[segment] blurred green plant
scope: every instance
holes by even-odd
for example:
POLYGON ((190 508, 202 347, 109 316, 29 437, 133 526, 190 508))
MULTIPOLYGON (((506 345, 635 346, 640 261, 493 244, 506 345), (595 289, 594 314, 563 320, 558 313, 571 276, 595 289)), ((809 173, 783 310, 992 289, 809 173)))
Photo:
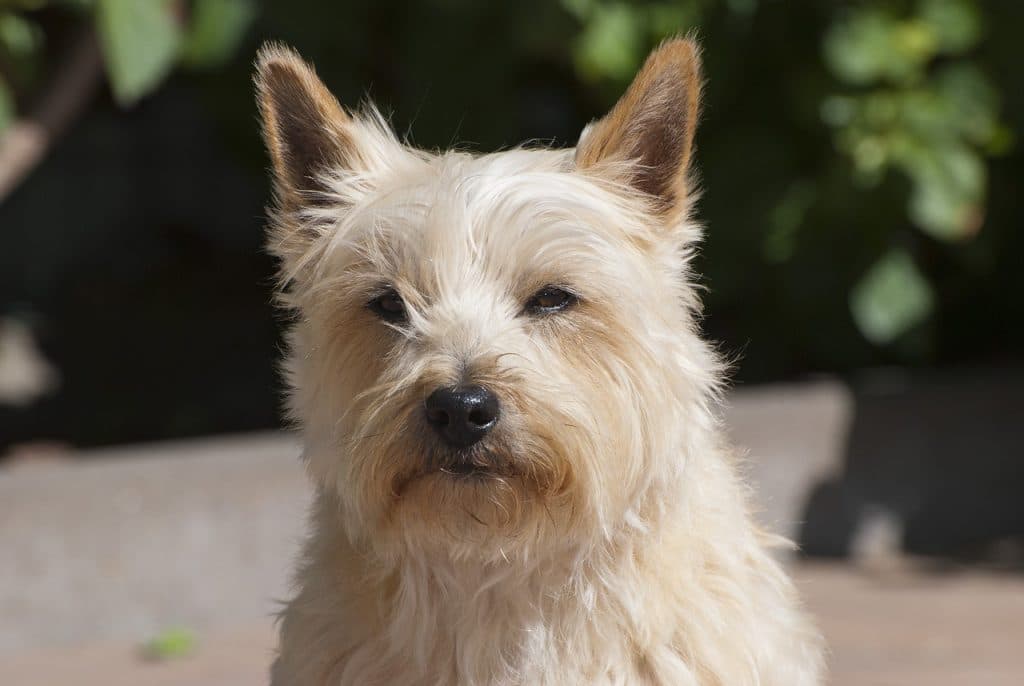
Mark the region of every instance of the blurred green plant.
MULTIPOLYGON (((968 241, 978 232, 984 219, 987 182, 986 158, 1006 151, 1013 139, 1010 131, 999 119, 999 96, 992 83, 969 55, 984 33, 981 12, 971 0, 870 0, 833 10, 822 48, 824 63, 842 90, 821 95, 820 116, 832 133, 837 152, 851 161, 852 180, 864 189, 879 186, 889 170, 896 170, 910 181, 905 210, 910 221, 928 235, 942 242, 968 241)), ((626 2, 622 0, 561 0, 566 8, 583 24, 572 53, 579 74, 587 80, 625 81, 631 76, 654 41, 698 27, 703 16, 721 2, 732 15, 749 16, 759 8, 759 0, 697 0, 669 2, 626 2)), ((934 303, 931 285, 911 256, 895 239, 901 227, 895 222, 890 233, 892 247, 880 255, 849 293, 850 311, 860 332, 875 345, 888 344, 927 318, 934 303)), ((819 193, 815 181, 796 178, 780 197, 768 220, 763 256, 771 263, 784 263, 792 257, 798 232, 819 193)))
POLYGON ((581 76, 591 81, 602 79, 624 80, 632 76, 653 42, 679 32, 682 27, 695 27, 698 23, 704 6, 711 4, 717 0, 661 1, 639 3, 626 0, 562 0, 563 6, 581 22, 582 28, 574 43, 573 52, 574 61, 581 76))
POLYGON ((920 322, 932 309, 934 298, 930 285, 917 268, 909 254, 905 250, 894 248, 885 253, 869 270, 851 292, 850 299, 852 313, 865 337, 875 343, 885 343, 894 339, 909 327, 920 322))
POLYGON ((156 89, 179 64, 195 68, 218 67, 237 49, 255 15, 255 0, 0 0, 0 202, 38 165, 69 124, 84 111, 105 71, 114 100, 123 107, 129 107, 156 89), (31 112, 24 111, 23 102, 36 102, 31 112), (48 45, 52 34, 55 45, 48 45))
MULTIPOLYGON (((35 24, 10 10, 0 12, 0 50, 9 61, 13 62, 16 68, 15 76, 23 77, 29 62, 34 59, 41 43, 41 32, 35 24)), ((0 131, 6 128, 13 120, 16 114, 13 88, 0 72, 0 131)))
POLYGON ((198 639, 194 631, 184 627, 171 627, 162 631, 142 645, 141 650, 142 655, 145 659, 155 661, 164 661, 186 657, 194 653, 198 645, 198 639))
MULTIPOLYGON (((177 69, 217 69, 217 79, 201 79, 207 104, 222 113, 225 134, 258 165, 263 163, 251 124, 247 63, 231 60, 247 35, 286 39, 307 53, 352 103, 373 83, 373 96, 398 114, 414 111, 419 142, 442 146, 451 141, 453 116, 474 107, 460 135, 486 146, 507 144, 520 132, 545 135, 557 124, 559 141, 571 141, 581 121, 606 111, 654 44, 669 35, 698 31, 705 44, 708 113, 701 137, 701 173, 708 183, 701 210, 712 225, 706 247, 710 327, 728 322, 722 338, 738 339, 772 330, 758 342, 772 375, 803 367, 844 368, 876 361, 921 362, 932 345, 950 347, 970 308, 950 310, 973 298, 1012 291, 990 277, 1002 270, 1017 210, 1002 202, 1019 156, 1004 115, 1020 130, 1022 103, 1011 65, 1015 45, 1008 29, 1020 23, 1021 5, 973 0, 850 0, 834 3, 792 0, 531 0, 525 3, 477 3, 472 0, 358 0, 342 4, 311 0, 280 4, 250 0, 0 0, 0 133, 36 116, 24 106, 58 83, 77 25, 92 41, 92 79, 107 79, 116 102, 128 107, 156 89, 177 69), (782 333, 778 320, 786 315, 798 322, 782 333), (991 158, 1007 151, 1009 163, 996 168, 991 158), (977 235, 988 214, 991 227, 977 235)), ((13 184, 5 180, 4 138, 0 135, 0 202, 13 184)))
POLYGON ((204 69, 219 66, 236 50, 256 13, 255 0, 0 0, 0 58, 14 77, 6 80, 0 75, 0 131, 10 124, 15 115, 16 92, 36 88, 35 78, 40 73, 48 37, 39 18, 43 11, 62 12, 77 18, 85 30, 95 30, 100 44, 105 70, 116 100, 123 106, 130 106, 158 87, 177 65, 204 69))
MULTIPOLYGON (((966 0, 918 0, 910 12, 897 12, 889 1, 864 4, 839 17, 825 37, 823 48, 827 66, 849 90, 826 98, 822 105, 822 119, 834 130, 836 147, 851 160, 857 181, 867 186, 877 186, 890 168, 903 174, 911 181, 907 209, 911 222, 939 241, 967 241, 979 231, 984 218, 987 181, 986 156, 1003 153, 1012 141, 1010 132, 999 120, 999 98, 994 86, 967 54, 982 38, 982 20, 977 6, 966 0)), ((875 343, 890 342, 928 316, 932 301, 930 286, 909 256, 893 247, 866 273, 851 295, 851 310, 860 330, 875 343)))

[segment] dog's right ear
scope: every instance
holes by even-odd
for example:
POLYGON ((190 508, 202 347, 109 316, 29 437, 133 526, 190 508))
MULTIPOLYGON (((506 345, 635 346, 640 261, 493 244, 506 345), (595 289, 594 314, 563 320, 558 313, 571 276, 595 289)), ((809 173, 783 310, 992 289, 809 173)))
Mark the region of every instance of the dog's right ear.
POLYGON ((689 180, 694 134, 698 119, 701 85, 699 48, 692 39, 673 39, 665 42, 652 52, 626 92, 607 115, 586 127, 576 150, 576 164, 579 169, 610 167, 627 163, 626 184, 650 199, 657 210, 670 218, 685 212, 689 201, 690 187, 689 180))
POLYGON ((364 168, 368 161, 359 149, 357 123, 342 107, 317 76, 313 68, 289 48, 268 42, 258 53, 255 80, 265 142, 272 160, 275 188, 280 209, 293 210, 303 206, 323 204, 327 189, 326 176, 334 170, 353 170, 364 168))

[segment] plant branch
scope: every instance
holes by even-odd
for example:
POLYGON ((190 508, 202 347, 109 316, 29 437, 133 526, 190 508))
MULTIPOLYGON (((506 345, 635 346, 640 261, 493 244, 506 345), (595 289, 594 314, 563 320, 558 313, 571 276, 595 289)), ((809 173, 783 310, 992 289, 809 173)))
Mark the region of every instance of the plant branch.
POLYGON ((43 159, 55 142, 81 113, 92 98, 101 79, 103 70, 102 57, 94 30, 90 26, 80 32, 66 53, 50 84, 28 116, 17 119, 0 135, 0 204, 8 197, 43 159))

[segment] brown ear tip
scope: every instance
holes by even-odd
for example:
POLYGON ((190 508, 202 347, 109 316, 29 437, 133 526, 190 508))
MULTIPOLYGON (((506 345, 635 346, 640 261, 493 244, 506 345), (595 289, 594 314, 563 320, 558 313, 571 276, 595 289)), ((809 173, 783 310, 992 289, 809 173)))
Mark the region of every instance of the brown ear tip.
POLYGON ((649 60, 653 62, 669 61, 677 63, 688 71, 699 73, 701 64, 701 46, 698 40, 691 35, 681 37, 674 37, 666 39, 651 53, 649 60))
POLYGON ((687 52, 695 56, 699 56, 701 49, 700 41, 693 32, 683 35, 669 36, 661 42, 658 49, 667 49, 687 52))
POLYGON ((283 43, 275 41, 265 41, 257 52, 255 62, 257 78, 271 71, 281 71, 285 70, 296 71, 305 67, 305 63, 296 51, 283 43))

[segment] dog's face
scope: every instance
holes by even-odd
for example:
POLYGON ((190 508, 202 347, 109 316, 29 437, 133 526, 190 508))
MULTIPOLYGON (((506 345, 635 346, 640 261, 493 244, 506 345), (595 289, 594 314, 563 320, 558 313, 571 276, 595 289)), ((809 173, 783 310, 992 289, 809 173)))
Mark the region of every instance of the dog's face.
POLYGON ((606 534, 625 522, 642 527, 648 492, 679 477, 685 445, 690 405, 702 403, 715 363, 693 330, 695 299, 685 280, 687 255, 698 231, 686 221, 691 202, 686 181, 700 88, 696 50, 688 41, 674 41, 656 51, 614 111, 588 128, 575 151, 522 150, 479 156, 456 152, 429 154, 402 146, 374 113, 354 117, 343 111, 306 64, 289 51, 271 47, 261 53, 257 80, 266 138, 274 163, 276 199, 270 247, 282 262, 283 301, 297 313, 288 362, 292 413, 306 431, 307 457, 313 477, 339 501, 350 535, 385 550, 433 549, 463 556, 529 555, 539 546, 573 546, 606 534))

